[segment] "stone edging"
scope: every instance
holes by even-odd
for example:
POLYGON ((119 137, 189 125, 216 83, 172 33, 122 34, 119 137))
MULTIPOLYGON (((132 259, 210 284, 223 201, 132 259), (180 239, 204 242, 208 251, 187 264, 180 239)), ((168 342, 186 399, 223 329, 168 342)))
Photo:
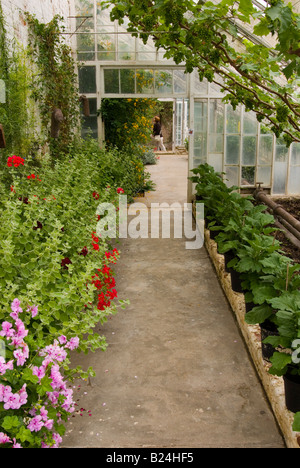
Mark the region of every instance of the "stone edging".
POLYGON ((299 448, 300 442, 300 433, 297 433, 292 430, 293 418, 294 414, 287 409, 285 403, 283 377, 273 376, 268 373, 269 364, 262 358, 260 333, 260 329, 259 325, 249 325, 245 322, 244 318, 246 311, 245 307, 244 294, 234 292, 231 287, 231 281, 230 274, 225 271, 224 256, 217 252, 217 245, 215 241, 211 239, 209 230, 204 229, 204 244, 213 263, 221 285, 231 307, 235 315, 242 334, 246 344, 271 406, 275 417, 283 435, 287 448, 299 448))

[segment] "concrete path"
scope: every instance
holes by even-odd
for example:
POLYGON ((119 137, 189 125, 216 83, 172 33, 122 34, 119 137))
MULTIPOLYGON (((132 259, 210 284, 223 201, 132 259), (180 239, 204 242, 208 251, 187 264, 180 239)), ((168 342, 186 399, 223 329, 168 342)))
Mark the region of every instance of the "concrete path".
MULTIPOLYGON (((92 365, 97 375, 91 382, 74 389, 79 408, 85 408, 69 421, 62 447, 109 448, 258 448, 284 448, 284 444, 226 299, 219 284, 211 262, 204 247, 197 250, 185 250, 185 239, 128 239, 121 241, 121 257, 116 268, 117 291, 119 299, 129 299, 131 304, 97 330, 107 337, 108 347, 107 351, 74 358, 74 365, 80 364, 85 368, 92 365)), ((187 180, 187 158, 183 155, 162 155, 157 165, 148 167, 158 188, 140 200, 148 205, 152 202, 186 202, 187 180)))

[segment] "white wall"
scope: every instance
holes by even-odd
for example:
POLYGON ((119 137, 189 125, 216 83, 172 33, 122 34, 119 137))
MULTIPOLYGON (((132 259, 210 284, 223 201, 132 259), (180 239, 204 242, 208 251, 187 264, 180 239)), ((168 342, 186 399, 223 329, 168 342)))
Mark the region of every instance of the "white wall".
MULTIPOLYGON (((75 13, 74 0, 1 0, 6 26, 8 38, 11 39, 15 38, 19 42, 26 44, 27 40, 27 30, 23 12, 28 12, 35 15, 40 22, 47 23, 57 14, 64 18, 63 23, 66 27, 66 31, 70 31, 70 16, 74 16, 75 13)), ((65 36, 67 40, 69 36, 65 36)))

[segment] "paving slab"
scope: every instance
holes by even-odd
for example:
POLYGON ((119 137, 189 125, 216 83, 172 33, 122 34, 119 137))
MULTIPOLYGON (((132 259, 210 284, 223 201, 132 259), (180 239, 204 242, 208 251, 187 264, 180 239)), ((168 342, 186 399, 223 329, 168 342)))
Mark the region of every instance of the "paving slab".
MULTIPOLYGON (((119 299, 130 299, 130 305, 108 320, 106 324, 97 327, 97 332, 107 337, 108 350, 84 355, 74 355, 73 365, 92 366, 97 376, 73 390, 80 410, 68 421, 62 447, 68 448, 285 448, 284 442, 248 353, 234 316, 225 296, 205 247, 194 250, 185 249, 185 238, 152 238, 143 239, 122 239, 120 245, 121 256, 115 268, 118 294, 119 299)), ((147 166, 156 185, 156 191, 148 193, 141 201, 150 209, 152 203, 185 203, 187 190, 187 155, 161 155, 157 166, 147 166)))

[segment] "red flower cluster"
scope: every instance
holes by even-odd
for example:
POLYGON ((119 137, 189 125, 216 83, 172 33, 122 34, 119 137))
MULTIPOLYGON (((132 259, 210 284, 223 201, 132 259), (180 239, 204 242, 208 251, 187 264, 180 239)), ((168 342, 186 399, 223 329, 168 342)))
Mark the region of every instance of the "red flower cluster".
POLYGON ((98 251, 99 249, 99 244, 98 246, 99 240, 99 239, 96 235, 95 237, 95 232, 92 232, 91 236, 92 235, 93 242, 92 243, 93 249, 98 251))
POLYGON ((92 282, 95 286, 99 292, 98 297, 98 301, 97 308, 100 310, 104 310, 105 308, 110 306, 112 300, 117 297, 117 292, 115 288, 115 280, 113 276, 112 277, 112 272, 110 268, 106 264, 102 269, 98 269, 98 273, 95 274, 92 278, 92 282))
POLYGON ((72 261, 67 257, 66 256, 63 260, 62 258, 61 265, 64 269, 68 269, 69 268, 65 265, 72 264, 72 261))
POLYGON ((96 199, 99 199, 99 194, 98 193, 94 191, 93 193, 93 197, 96 199))
POLYGON ((28 175, 27 178, 28 179, 35 179, 35 178, 39 181, 41 181, 41 178, 40 180, 38 174, 37 176, 34 174, 30 174, 32 175, 28 175))
POLYGON ((7 162, 7 166, 9 167, 13 167, 11 166, 17 167, 21 164, 24 165, 24 159, 18 156, 14 155, 9 157, 8 156, 7 162))
POLYGON ((119 187, 117 188, 117 192, 118 194, 123 193, 121 194, 125 193, 123 188, 119 187))

